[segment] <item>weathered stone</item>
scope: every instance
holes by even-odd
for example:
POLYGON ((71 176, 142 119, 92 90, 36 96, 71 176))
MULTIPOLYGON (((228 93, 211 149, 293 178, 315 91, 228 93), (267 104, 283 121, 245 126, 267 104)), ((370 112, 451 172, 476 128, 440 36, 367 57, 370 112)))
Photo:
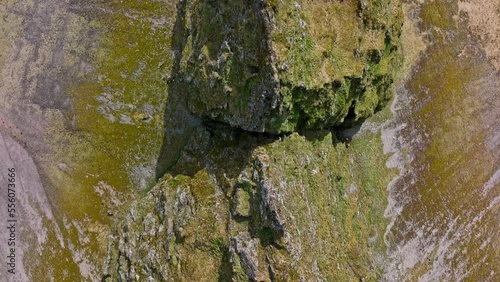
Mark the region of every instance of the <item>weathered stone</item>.
MULTIPOLYGON (((193 132, 175 164, 147 197, 133 202, 138 212, 118 222, 117 234, 121 244, 109 246, 107 274, 130 279, 147 279, 158 270, 158 280, 183 281, 325 281, 376 280, 381 269, 372 262, 372 253, 383 253, 379 236, 370 244, 366 239, 374 233, 381 234, 383 209, 379 205, 385 198, 384 189, 374 191, 374 184, 383 186, 385 180, 374 175, 375 168, 365 164, 365 157, 374 158, 368 163, 383 167, 384 159, 372 147, 354 140, 350 148, 335 145, 337 138, 317 130, 312 140, 294 133, 278 139, 254 132, 282 133, 303 129, 317 129, 351 125, 371 115, 382 107, 390 98, 393 70, 397 63, 397 48, 400 26, 400 1, 335 1, 219 1, 195 0, 180 2, 174 38, 175 67, 169 81, 171 88, 186 96, 189 110, 208 121, 193 132), (358 186, 356 193, 347 193, 350 184, 358 186), (229 129, 220 122, 243 129, 229 129), (155 209, 153 218, 147 214, 150 209, 155 209)), ((380 141, 372 136, 371 143, 380 141)))
POLYGON ((391 178, 389 174, 380 179, 378 168, 384 165, 385 159, 379 155, 374 155, 372 142, 381 142, 377 135, 371 135, 369 142, 353 139, 351 148, 332 146, 332 134, 327 134, 321 141, 311 142, 296 133, 278 140, 258 141, 237 130, 214 134, 207 143, 209 147, 198 147, 203 130, 198 130, 199 138, 191 138, 185 149, 202 148, 207 154, 192 154, 192 163, 203 163, 207 166, 192 176, 167 176, 145 197, 134 202, 125 217, 114 217, 119 221, 115 230, 117 244, 110 244, 105 274, 112 275, 108 281, 132 279, 144 280, 151 276, 158 281, 278 281, 326 281, 377 280, 380 269, 372 255, 384 256, 382 236, 385 227, 383 220, 385 185, 391 178), (367 157, 375 159, 376 161, 365 162, 367 157))
POLYGON ((273 1, 269 0, 237 1, 216 1, 198 0, 189 4, 183 12, 191 20, 187 22, 186 42, 181 60, 184 67, 179 75, 185 77, 189 110, 200 117, 225 123, 250 131, 277 133, 294 131, 303 128, 328 128, 336 126, 347 126, 364 119, 383 107, 391 97, 393 68, 397 63, 397 49, 401 24, 401 1, 273 1))
POLYGON ((242 232, 231 239, 231 243, 230 250, 233 261, 239 261, 239 265, 235 265, 235 272, 238 272, 238 270, 241 266, 241 268, 250 281, 261 281, 260 276, 258 272, 258 248, 259 240, 255 238, 252 238, 248 232, 242 232))

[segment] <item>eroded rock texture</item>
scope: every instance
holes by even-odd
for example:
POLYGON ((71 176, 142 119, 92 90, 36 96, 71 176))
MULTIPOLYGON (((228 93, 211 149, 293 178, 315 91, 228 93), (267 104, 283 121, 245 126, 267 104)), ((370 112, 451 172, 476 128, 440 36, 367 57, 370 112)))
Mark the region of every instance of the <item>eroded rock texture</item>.
POLYGON ((257 0, 253 1, 187 1, 181 12, 185 44, 178 56, 182 66, 174 79, 182 80, 188 96, 188 107, 191 112, 204 118, 222 122, 250 131, 275 133, 292 131, 302 128, 326 128, 343 125, 347 126, 364 119, 383 107, 391 97, 393 68, 397 63, 397 45, 402 23, 400 1, 270 1, 257 0))
POLYGON ((385 186, 391 178, 391 174, 382 175, 378 172, 385 167, 385 161, 380 148, 381 142, 377 134, 365 133, 364 138, 353 140, 348 148, 328 132, 309 137, 316 141, 310 141, 295 133, 282 139, 257 138, 246 132, 232 131, 225 128, 208 130, 200 127, 192 137, 177 164, 145 197, 134 202, 117 223, 109 240, 110 244, 104 274, 108 281, 342 281, 376 280, 380 277, 385 249, 382 236, 386 225, 383 213, 386 203, 385 186))
POLYGON ((180 1, 173 36, 174 63, 168 80, 170 93, 185 97, 188 111, 207 121, 195 129, 175 164, 146 196, 133 202, 118 219, 111 235, 104 275, 106 281, 356 281, 380 279, 385 249, 382 237, 386 225, 383 215, 386 197, 385 188, 392 175, 379 173, 385 166, 377 127, 349 144, 340 143, 335 135, 321 129, 342 126, 348 127, 366 118, 384 106, 390 98, 393 70, 398 63, 397 48, 401 22, 400 1, 180 1), (305 135, 282 134, 305 129, 305 135))

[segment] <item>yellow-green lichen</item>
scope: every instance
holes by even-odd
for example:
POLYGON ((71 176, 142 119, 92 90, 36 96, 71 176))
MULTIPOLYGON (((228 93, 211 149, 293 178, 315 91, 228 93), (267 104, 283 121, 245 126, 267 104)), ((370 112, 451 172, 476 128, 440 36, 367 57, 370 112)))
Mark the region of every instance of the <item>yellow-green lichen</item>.
POLYGON ((366 118, 385 106, 391 96, 393 77, 399 64, 399 40, 402 22, 401 1, 278 1, 252 2, 249 9, 241 10, 245 5, 236 1, 230 3, 197 1, 185 8, 184 13, 194 19, 186 29, 190 52, 183 51, 183 60, 188 62, 180 74, 184 82, 190 111, 203 118, 221 122, 250 131, 275 133, 297 131, 305 128, 323 129, 338 126, 349 126, 366 118))

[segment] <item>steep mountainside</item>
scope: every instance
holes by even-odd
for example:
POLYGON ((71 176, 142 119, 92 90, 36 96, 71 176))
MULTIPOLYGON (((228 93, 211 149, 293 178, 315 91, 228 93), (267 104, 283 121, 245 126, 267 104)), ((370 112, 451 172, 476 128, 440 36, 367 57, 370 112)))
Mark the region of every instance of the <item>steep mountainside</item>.
POLYGON ((384 252, 383 233, 387 223, 383 217, 387 194, 384 188, 394 174, 380 174, 385 168, 385 159, 382 153, 380 135, 366 129, 348 145, 339 142, 327 131, 308 136, 294 134, 280 138, 257 138, 245 132, 223 129, 200 128, 193 136, 173 170, 175 177, 168 173, 145 197, 131 204, 111 236, 105 275, 111 281, 161 281, 165 280, 174 281, 285 281, 310 280, 341 281, 376 280, 381 274, 384 252))
POLYGON ((386 111, 362 126, 356 125, 384 107, 391 97, 394 71, 399 62, 398 42, 402 24, 401 3, 397 1, 254 1, 249 4, 238 1, 181 1, 177 7, 177 17, 172 36, 174 59, 168 82, 170 96, 185 100, 187 109, 204 122, 194 130, 177 160, 146 196, 132 203, 120 216, 110 237, 104 275, 107 281, 293 281, 344 281, 377 280, 381 276, 385 250, 382 236, 386 223, 383 216, 387 196, 385 188, 393 174, 386 172, 379 129, 386 111))
POLYGON ((4 184, 14 181, 17 190, 0 192, 0 225, 1 281, 353 281, 496 281, 500 270, 500 151, 500 1, 494 0, 155 0, 0 0, 0 179, 4 184), (8 272, 5 254, 15 253, 15 273, 8 272), (6 242, 13 235, 17 241, 14 252, 6 242), (14 198, 17 212, 5 213, 14 198), (16 217, 16 230, 11 230, 9 218, 16 217), (15 176, 6 172, 15 168, 15 176))
POLYGON ((319 129, 342 125, 348 126, 352 123, 366 118, 386 105, 392 94, 393 71, 398 60, 396 51, 402 24, 401 1, 188 1, 179 12, 183 20, 179 26, 184 35, 182 48, 177 55, 181 66, 178 72, 172 74, 174 80, 181 80, 188 97, 189 110, 203 118, 219 121, 247 130, 272 133, 289 132, 302 128, 319 129))

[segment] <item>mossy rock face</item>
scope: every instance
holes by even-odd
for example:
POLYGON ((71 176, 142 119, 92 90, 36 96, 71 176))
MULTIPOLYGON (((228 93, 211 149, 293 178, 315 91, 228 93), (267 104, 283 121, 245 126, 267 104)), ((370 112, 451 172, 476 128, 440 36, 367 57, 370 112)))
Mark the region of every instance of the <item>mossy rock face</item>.
POLYGON ((387 224, 383 217, 387 196, 385 188, 393 175, 387 173, 379 135, 370 133, 355 138, 348 144, 339 143, 337 137, 328 130, 305 130, 306 137, 295 133, 278 136, 271 134, 255 134, 249 131, 274 133, 352 125, 381 109, 390 98, 393 71, 397 63, 397 48, 400 29, 400 1, 381 0, 377 1, 208 1, 180 1, 173 35, 174 61, 169 81, 171 92, 187 98, 187 106, 191 112, 209 121, 194 130, 175 164, 149 193, 121 210, 126 214, 119 215, 110 241, 104 273, 104 281, 376 281, 380 279, 385 251, 382 235, 387 224), (229 128, 221 122, 241 129, 229 128))
POLYGON ((189 2, 180 13, 184 15, 184 49, 179 51, 180 68, 175 78, 185 85, 189 110, 200 117, 221 122, 250 131, 276 133, 294 131, 300 129, 318 129, 349 125, 366 118, 384 106, 390 98, 393 72, 398 63, 398 43, 402 22, 401 1, 381 0, 369 1, 209 1, 198 0, 189 2))
POLYGON ((216 281, 218 277, 225 275, 223 270, 218 270, 227 253, 227 237, 225 231, 225 218, 221 210, 216 206, 215 187, 205 170, 201 170, 192 178, 181 175, 175 177, 167 176, 144 198, 131 204, 122 220, 118 222, 108 241, 108 255, 104 268, 103 281, 216 281))
MULTIPOLYGON (((387 198, 386 186, 394 175, 386 171, 380 136, 375 133, 366 132, 352 140, 349 147, 337 142, 335 136, 328 132, 319 134, 310 141, 296 133, 278 139, 266 138, 262 139, 252 138, 252 133, 239 130, 211 129, 213 135, 198 155, 183 153, 175 170, 189 172, 189 167, 193 170, 190 176, 181 174, 174 176, 167 173, 145 197, 136 200, 123 210, 124 214, 117 216, 116 226, 109 241, 108 255, 104 271, 104 281, 380 281, 386 251, 383 236, 387 222, 383 217, 387 198), (200 161, 206 164, 206 168, 199 169, 200 161)), ((208 137, 201 126, 190 140, 189 151, 208 137)))

